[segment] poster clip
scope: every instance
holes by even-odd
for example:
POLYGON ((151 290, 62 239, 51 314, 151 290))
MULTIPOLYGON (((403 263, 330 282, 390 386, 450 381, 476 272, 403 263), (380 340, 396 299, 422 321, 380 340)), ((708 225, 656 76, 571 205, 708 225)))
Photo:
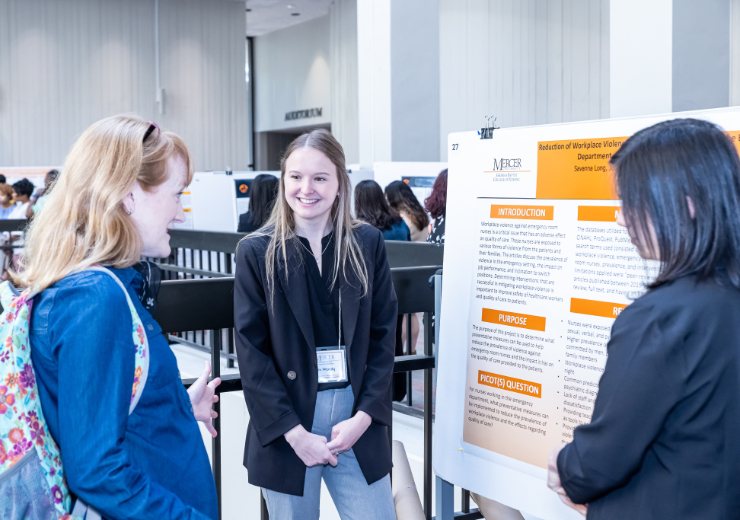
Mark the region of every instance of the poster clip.
POLYGON ((486 126, 482 128, 478 133, 481 139, 492 139, 494 130, 498 129, 500 128, 495 126, 496 116, 483 116, 486 121, 486 126))

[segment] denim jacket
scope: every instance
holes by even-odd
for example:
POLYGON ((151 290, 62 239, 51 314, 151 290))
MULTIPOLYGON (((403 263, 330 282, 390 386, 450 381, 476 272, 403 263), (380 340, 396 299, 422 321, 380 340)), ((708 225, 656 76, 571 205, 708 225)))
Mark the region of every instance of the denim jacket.
POLYGON ((130 417, 128 411, 134 376, 134 359, 131 335, 131 315, 120 287, 107 274, 91 271, 70 275, 52 285, 33 300, 30 339, 41 404, 51 434, 59 446, 70 490, 108 519, 214 519, 218 517, 216 492, 207 454, 187 393, 181 382, 176 360, 158 325, 141 304, 137 292, 142 288, 142 276, 132 268, 111 269, 127 289, 146 331, 149 344, 150 360, 148 380, 138 405, 130 417))

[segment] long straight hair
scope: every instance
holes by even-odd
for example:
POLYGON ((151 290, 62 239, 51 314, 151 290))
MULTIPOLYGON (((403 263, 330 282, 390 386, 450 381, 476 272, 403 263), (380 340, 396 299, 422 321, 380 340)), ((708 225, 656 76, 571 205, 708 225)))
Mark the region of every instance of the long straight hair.
POLYGON ((14 278, 21 285, 42 290, 76 270, 98 264, 117 268, 128 267, 140 261, 142 241, 134 222, 124 209, 123 202, 138 181, 145 190, 151 191, 167 180, 169 173, 165 165, 170 157, 179 155, 187 164, 187 183, 192 182, 193 168, 187 147, 180 137, 173 133, 156 131, 143 140, 151 124, 134 116, 113 116, 94 123, 75 142, 65 162, 62 174, 55 182, 44 210, 34 218, 28 230, 22 270, 14 278))
POLYGON ((324 154, 335 166, 339 183, 338 195, 332 206, 330 217, 333 225, 335 244, 335 267, 331 283, 332 290, 336 283, 340 268, 346 280, 349 269, 353 272, 360 283, 363 297, 368 292, 368 275, 360 245, 354 233, 355 228, 366 224, 351 218, 351 184, 346 168, 343 148, 328 130, 316 129, 297 138, 288 146, 281 161, 281 173, 278 196, 267 224, 260 230, 245 237, 242 241, 258 236, 270 236, 265 256, 267 283, 271 301, 274 294, 274 280, 277 269, 283 268, 287 279, 289 275, 287 244, 292 241, 295 247, 300 247, 293 212, 285 197, 285 181, 287 160, 293 152, 301 148, 312 148, 324 154))
POLYGON ((699 279, 713 278, 740 289, 740 160, 733 144, 718 126, 707 121, 694 119, 674 119, 651 126, 636 133, 626 141, 610 160, 615 169, 615 180, 626 221, 635 231, 640 240, 647 242, 651 225, 655 232, 660 263, 659 275, 647 288, 655 288, 686 275, 697 275, 699 279), (694 211, 693 217, 686 198, 690 198, 694 211))
POLYGON ((362 181, 355 186, 354 194, 355 202, 355 213, 358 219, 364 221, 382 231, 391 229, 392 226, 398 223, 402 220, 400 214, 394 209, 389 204, 385 197, 381 188, 376 181, 367 179, 362 181))
POLYGON ((423 230, 429 225, 429 218, 426 212, 411 189, 405 182, 399 181, 393 181, 385 188, 385 192, 389 205, 397 212, 405 212, 416 227, 418 229, 423 230))

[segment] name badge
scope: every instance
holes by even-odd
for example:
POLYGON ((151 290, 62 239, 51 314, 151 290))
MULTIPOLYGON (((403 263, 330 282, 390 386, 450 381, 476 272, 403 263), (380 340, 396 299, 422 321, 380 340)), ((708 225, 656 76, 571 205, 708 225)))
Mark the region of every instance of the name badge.
POLYGON ((324 383, 344 382, 348 381, 347 374, 346 353, 345 346, 337 347, 319 347, 316 349, 318 372, 318 383, 324 383))

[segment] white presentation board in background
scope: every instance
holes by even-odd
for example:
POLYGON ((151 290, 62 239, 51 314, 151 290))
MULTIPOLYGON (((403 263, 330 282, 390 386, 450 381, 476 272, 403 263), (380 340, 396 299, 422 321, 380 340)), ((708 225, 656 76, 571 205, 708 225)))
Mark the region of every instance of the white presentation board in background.
POLYGON ((375 180, 384 191, 387 185, 394 181, 403 181, 407 182, 416 196, 422 206, 424 206, 424 200, 431 195, 432 186, 439 173, 447 167, 447 163, 439 162, 376 162, 373 166, 375 174, 375 180))
POLYGON ((359 164, 347 164, 346 169, 350 179, 351 185, 351 210, 354 215, 354 189, 357 184, 365 180, 374 180, 374 170, 369 170, 361 169, 359 164))
POLYGON ((188 212, 183 199, 183 206, 186 211, 186 220, 190 212, 192 225, 189 229, 226 232, 236 232, 238 224, 238 218, 241 213, 245 213, 248 209, 248 188, 252 179, 261 174, 267 174, 279 177, 280 171, 237 171, 227 175, 223 170, 212 172, 196 172, 192 182, 188 189, 190 193, 190 211, 188 212))
POLYGON ((545 520, 576 519, 583 517, 565 506, 546 486, 547 456, 554 447, 571 440, 575 426, 590 421, 599 379, 606 361, 606 346, 614 319, 632 299, 642 293, 645 280, 655 275, 658 265, 641 260, 624 229, 615 224, 620 201, 614 199, 608 160, 630 134, 660 121, 680 117, 694 117, 712 121, 724 128, 737 147, 740 142, 740 109, 719 109, 665 115, 495 130, 492 139, 481 140, 476 132, 450 133, 446 241, 433 461, 436 474, 449 482, 545 520))

